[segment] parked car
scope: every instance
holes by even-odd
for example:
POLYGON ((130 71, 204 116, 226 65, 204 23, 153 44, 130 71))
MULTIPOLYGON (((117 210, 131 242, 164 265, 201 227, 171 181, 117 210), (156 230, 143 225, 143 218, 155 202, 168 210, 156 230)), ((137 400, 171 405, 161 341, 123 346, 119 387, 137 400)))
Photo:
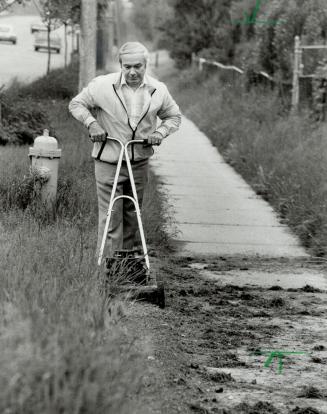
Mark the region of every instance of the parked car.
MULTIPOLYGON (((36 33, 34 41, 34 50, 37 51, 40 49, 48 49, 48 33, 43 31, 41 32, 36 33)), ((61 49, 61 38, 55 33, 50 33, 50 44, 49 46, 50 50, 54 50, 55 51, 59 54, 61 49)))
POLYGON ((14 31, 13 26, 5 24, 0 24, 0 40, 2 41, 6 41, 11 42, 14 44, 18 43, 17 42, 17 36, 15 32, 14 31))
MULTIPOLYGON (((30 27, 30 30, 32 34, 40 32, 47 32, 48 30, 48 28, 46 24, 38 22, 34 22, 36 23, 32 23, 30 27)), ((50 27, 51 31, 54 30, 54 25, 51 25, 50 27)))

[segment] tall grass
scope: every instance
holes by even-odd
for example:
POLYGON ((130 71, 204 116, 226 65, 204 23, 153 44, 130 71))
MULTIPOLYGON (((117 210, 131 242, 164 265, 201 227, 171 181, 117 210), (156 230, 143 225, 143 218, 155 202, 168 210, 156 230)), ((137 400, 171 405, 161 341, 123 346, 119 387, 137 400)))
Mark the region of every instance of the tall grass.
MULTIPOLYGON (((97 223, 97 203, 90 141, 84 129, 69 116, 66 101, 44 101, 44 108, 50 119, 50 134, 57 138, 63 155, 60 161, 58 197, 54 215, 49 216, 37 200, 34 186, 29 173, 28 147, 2 147, 0 155, 0 259, 1 264, 0 279, 0 345, 1 349, 0 392, 0 412, 8 414, 82 413, 87 414, 127 413, 136 412, 132 402, 142 382, 143 356, 133 345, 135 340, 134 334, 125 330, 122 322, 127 304, 107 297, 102 290, 104 272, 97 270, 95 254, 97 223)), ((167 247, 169 241, 163 230, 167 215, 163 210, 163 197, 157 190, 155 177, 153 177, 146 196, 144 219, 149 242, 158 249, 167 247)))
POLYGON ((272 204, 283 220, 298 234, 304 245, 317 255, 327 255, 327 188, 326 183, 327 161, 327 128, 325 124, 316 125, 311 119, 309 114, 304 111, 297 115, 290 115, 278 96, 271 91, 256 89, 246 92, 241 84, 222 83, 217 76, 204 77, 200 72, 185 71, 180 75, 169 76, 168 82, 185 115, 191 118, 210 138, 226 159, 252 186, 256 191, 272 204))
MULTIPOLYGON (((58 182, 58 192, 54 220, 71 221, 77 220, 90 228, 95 232, 97 219, 97 206, 96 189, 94 177, 94 163, 90 155, 92 145, 84 129, 78 122, 74 121, 68 112, 66 103, 55 102, 47 104, 47 112, 51 114, 50 133, 58 139, 58 145, 62 150, 62 157, 60 161, 60 170, 58 182)), ((3 178, 0 183, 0 212, 6 212, 16 210, 24 210, 26 214, 31 214, 35 218, 48 222, 40 209, 40 205, 36 201, 35 187, 33 179, 29 174, 28 147, 2 147, 0 155, 0 173, 3 178)), ((143 220, 148 242, 157 248, 167 249, 170 245, 170 240, 167 224, 170 220, 169 212, 162 208, 166 201, 165 195, 158 191, 157 179, 154 174, 150 171, 150 181, 144 197, 143 220)))
POLYGON ((100 275, 95 272, 94 255, 89 233, 82 226, 57 224, 41 228, 29 217, 19 216, 16 212, 15 217, 8 217, 9 222, 2 232, 1 264, 1 334, 0 411, 4 413, 88 413, 129 412, 126 395, 137 390, 141 375, 137 354, 132 346, 134 337, 126 337, 117 323, 122 316, 121 308, 113 307, 119 311, 109 317, 108 306, 112 306, 100 292, 100 275), (18 219, 20 223, 14 231, 10 224, 18 219))

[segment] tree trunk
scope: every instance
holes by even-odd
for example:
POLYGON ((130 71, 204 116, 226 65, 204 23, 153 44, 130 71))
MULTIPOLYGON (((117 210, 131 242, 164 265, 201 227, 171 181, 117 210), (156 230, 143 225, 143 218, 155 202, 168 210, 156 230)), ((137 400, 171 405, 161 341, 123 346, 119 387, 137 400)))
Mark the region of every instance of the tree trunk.
POLYGON ((50 72, 51 53, 50 44, 50 37, 51 27, 50 20, 47 25, 47 46, 48 52, 47 69, 47 74, 51 73, 50 72))
POLYGON ((96 75, 96 40, 97 18, 97 2, 94 0, 81 0, 81 16, 80 27, 81 31, 80 44, 80 58, 79 81, 79 90, 86 86, 96 75))
POLYGON ((64 22, 64 53, 64 66, 66 69, 67 65, 67 57, 68 47, 67 30, 67 22, 64 22))
POLYGON ((120 0, 115 0, 115 12, 116 10, 115 17, 115 21, 117 36, 117 43, 118 49, 122 44, 122 35, 121 30, 122 26, 121 9, 121 5, 120 0))

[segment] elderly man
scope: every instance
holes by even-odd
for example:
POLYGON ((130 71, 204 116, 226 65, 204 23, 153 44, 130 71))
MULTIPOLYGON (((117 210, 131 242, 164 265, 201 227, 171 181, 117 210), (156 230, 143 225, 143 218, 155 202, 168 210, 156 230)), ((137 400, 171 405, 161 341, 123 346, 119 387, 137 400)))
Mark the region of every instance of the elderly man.
MULTIPOLYGON (((88 128, 90 139, 94 143, 93 147, 92 156, 95 160, 95 174, 97 189, 99 216, 98 235, 98 250, 102 240, 106 217, 116 169, 120 147, 116 141, 106 139, 107 135, 117 138, 123 142, 148 139, 149 145, 145 147, 141 144, 130 145, 130 155, 139 203, 142 205, 143 195, 148 178, 148 159, 153 153, 152 145, 160 145, 163 139, 178 129, 181 121, 181 115, 178 107, 164 84, 146 74, 148 58, 148 51, 143 45, 137 42, 127 42, 119 49, 120 72, 96 77, 70 102, 69 107, 71 114, 88 128), (90 113, 93 108, 95 117, 90 113)), ((116 250, 133 249, 135 236, 137 229, 137 220, 133 203, 127 199, 121 199, 116 202, 108 233, 108 247, 111 254, 116 250)), ((116 195, 133 195, 128 177, 127 165, 124 161, 119 178, 116 195)))

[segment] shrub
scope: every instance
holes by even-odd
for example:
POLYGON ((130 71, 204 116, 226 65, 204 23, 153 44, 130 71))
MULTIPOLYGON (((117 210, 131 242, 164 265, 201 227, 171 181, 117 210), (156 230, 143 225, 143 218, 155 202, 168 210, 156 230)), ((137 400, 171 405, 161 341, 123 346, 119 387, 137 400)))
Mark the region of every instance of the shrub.
POLYGON ((37 99, 69 99, 76 95, 78 90, 78 73, 79 67, 77 62, 74 62, 66 67, 52 70, 49 74, 38 79, 27 85, 20 87, 19 91, 19 95, 23 97, 28 96, 37 99))
POLYGON ((0 145, 13 144, 19 145, 30 144, 33 142, 33 137, 40 134, 45 127, 48 121, 48 117, 43 107, 43 104, 27 97, 22 98, 17 95, 15 90, 9 89, 1 95, 0 99, 2 108, 2 124, 0 128, 0 145))
POLYGON ((23 85, 15 80, 0 96, 0 100, 2 108, 2 125, 0 125, 0 145, 12 144, 21 145, 33 143, 33 138, 41 134, 43 130, 49 123, 49 117, 45 110, 44 99, 69 99, 77 93, 78 83, 78 65, 75 63, 63 69, 56 69, 51 71, 49 75, 42 77, 27 85, 23 85))

